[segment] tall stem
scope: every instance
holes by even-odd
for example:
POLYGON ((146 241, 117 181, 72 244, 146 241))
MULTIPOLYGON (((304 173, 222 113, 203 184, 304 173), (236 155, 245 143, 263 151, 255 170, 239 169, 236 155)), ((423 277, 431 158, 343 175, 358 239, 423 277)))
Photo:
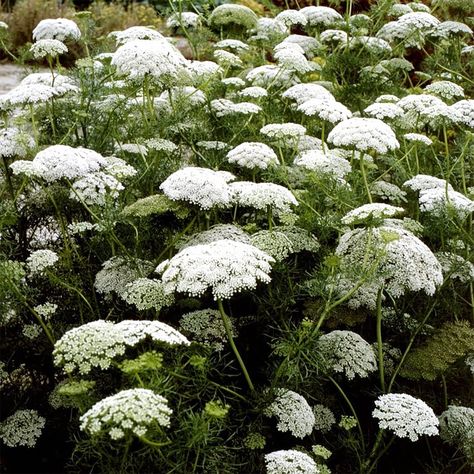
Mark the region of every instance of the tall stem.
POLYGON ((369 203, 373 202, 368 184, 366 172, 365 168, 365 164, 363 154, 361 153, 359 158, 360 166, 361 173, 363 178, 364 186, 366 190, 369 203))
POLYGON ((245 365, 242 359, 233 339, 230 321, 224 309, 221 298, 217 300, 219 310, 221 315, 227 336, 232 349, 238 361, 244 376, 251 391, 255 391, 254 385, 251 380, 245 365))
POLYGON ((382 304, 381 306, 382 297, 383 287, 378 290, 376 307, 377 313, 376 318, 377 322, 376 327, 377 338, 378 356, 378 362, 380 381, 381 388, 384 393, 386 391, 385 388, 384 366, 383 353, 382 328, 382 304))

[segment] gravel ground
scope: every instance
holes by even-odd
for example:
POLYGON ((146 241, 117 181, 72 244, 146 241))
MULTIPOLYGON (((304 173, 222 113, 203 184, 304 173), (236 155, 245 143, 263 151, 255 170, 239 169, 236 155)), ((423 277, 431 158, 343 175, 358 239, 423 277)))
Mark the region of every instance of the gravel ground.
POLYGON ((15 65, 9 64, 0 64, 0 94, 3 94, 14 88, 20 81, 23 76, 22 70, 23 69, 15 65))

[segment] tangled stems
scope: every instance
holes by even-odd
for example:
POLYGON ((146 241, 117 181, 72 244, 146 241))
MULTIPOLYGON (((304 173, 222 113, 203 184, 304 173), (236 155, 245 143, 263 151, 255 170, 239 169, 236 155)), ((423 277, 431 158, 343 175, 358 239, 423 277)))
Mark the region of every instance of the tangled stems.
POLYGON ((242 372, 251 391, 254 392, 255 390, 254 386, 251 380, 245 365, 242 359, 233 339, 230 322, 228 317, 224 309, 223 304, 221 298, 217 299, 219 311, 220 312, 225 329, 228 340, 241 368, 242 372))
POLYGON ((378 362, 380 381, 380 385, 383 392, 385 392, 384 362, 383 357, 382 331, 382 307, 381 300, 382 302, 383 285, 378 291, 377 297, 376 308, 376 322, 377 320, 376 329, 377 338, 378 358, 378 362))

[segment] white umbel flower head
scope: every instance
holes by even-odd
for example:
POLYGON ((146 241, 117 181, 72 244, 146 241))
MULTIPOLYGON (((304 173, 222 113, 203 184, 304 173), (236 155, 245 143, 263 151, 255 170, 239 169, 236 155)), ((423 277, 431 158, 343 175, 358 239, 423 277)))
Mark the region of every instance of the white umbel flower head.
POLYGON ((174 300, 172 295, 165 294, 162 282, 158 280, 154 280, 146 278, 139 278, 131 283, 127 284, 124 289, 120 294, 120 297, 128 303, 134 305, 140 311, 151 309, 158 311, 163 307, 171 305, 174 300))
POLYGON ((291 86, 299 81, 291 70, 286 70, 277 65, 269 64, 256 67, 249 71, 246 76, 247 81, 251 82, 255 86, 259 86, 267 88, 271 86, 274 87, 291 86))
POLYGON ((248 98, 259 99, 263 97, 267 97, 268 95, 268 91, 264 88, 257 86, 251 86, 243 89, 244 90, 239 91, 237 95, 241 97, 248 98))
POLYGON ((342 16, 335 10, 333 8, 321 6, 309 6, 303 8, 298 11, 306 17, 308 26, 330 26, 338 22, 343 20, 342 16))
POLYGON ((314 460, 308 455, 302 452, 294 450, 279 450, 265 455, 266 474, 319 474, 320 472, 314 460))
POLYGON ((370 344, 364 340, 361 336, 354 332, 350 331, 336 330, 321 336, 318 343, 318 347, 326 363, 329 370, 344 374, 350 381, 356 376, 366 378, 377 369, 377 364, 375 354, 370 344))
POLYGON ((462 220, 469 216, 474 210, 474 201, 460 193, 451 189, 446 190, 445 188, 437 187, 420 191, 419 199, 420 211, 428 213, 436 217, 445 217, 451 211, 455 213, 458 218, 462 220))
POLYGON ((325 88, 319 84, 309 83, 303 83, 301 84, 297 84, 287 89, 282 95, 283 98, 288 99, 295 100, 297 104, 301 104, 311 99, 316 99, 321 101, 325 100, 328 101, 335 100, 334 96, 325 88))
POLYGON ((455 21, 448 20, 440 23, 431 31, 431 35, 438 38, 449 39, 456 37, 471 36, 473 35, 473 30, 469 26, 464 23, 455 21))
POLYGON ((285 42, 283 42, 274 47, 274 58, 280 67, 302 74, 306 73, 312 70, 314 65, 308 61, 301 46, 297 44, 285 42))
POLYGON ((292 26, 297 25, 305 26, 307 23, 307 19, 305 15, 298 10, 288 9, 289 10, 284 10, 278 14, 275 18, 276 20, 282 22, 287 28, 292 26))
POLYGON ((168 406, 168 400, 148 389, 135 388, 122 391, 116 394, 103 399, 91 407, 80 419, 82 430, 93 436, 102 433, 107 433, 113 441, 132 435, 139 437, 144 436, 155 426, 169 427, 172 411, 168 406))
POLYGON ((251 244, 251 240, 248 234, 238 227, 231 224, 217 224, 207 230, 194 234, 189 237, 177 242, 175 246, 179 251, 187 247, 203 244, 207 244, 219 240, 231 240, 251 244))
POLYGON ((166 196, 172 200, 183 200, 189 202, 198 206, 202 209, 207 210, 213 207, 227 207, 231 205, 231 193, 228 182, 236 178, 231 173, 223 171, 215 171, 206 168, 192 167, 188 167, 177 171, 169 176, 160 186, 160 188, 166 196))
POLYGON ((298 138, 306 134, 306 128, 302 125, 289 122, 285 123, 273 123, 263 126, 259 132, 271 139, 281 140, 284 139, 298 138))
POLYGON ((304 35, 293 34, 286 37, 282 42, 289 43, 298 44, 304 51, 307 58, 310 59, 314 58, 317 54, 317 53, 321 48, 321 43, 315 38, 310 36, 304 35))
POLYGON ((440 24, 440 20, 435 17, 429 13, 425 12, 412 12, 401 16, 398 20, 398 22, 400 25, 408 27, 415 30, 428 30, 434 28, 440 24))
POLYGON ((181 12, 173 13, 167 20, 165 25, 169 28, 195 28, 199 27, 201 23, 199 15, 193 12, 181 12))
POLYGON ((78 179, 72 184, 72 188, 70 194, 71 199, 90 205, 105 206, 105 205, 109 199, 114 200, 118 198, 120 192, 125 188, 115 177, 101 171, 98 172, 90 173, 85 176, 78 179))
POLYGON ((63 42, 56 39, 42 39, 33 44, 30 48, 30 52, 32 53, 34 59, 41 59, 48 56, 54 58, 60 55, 68 52, 68 48, 63 42))
POLYGON ((345 216, 342 217, 341 222, 346 225, 353 225, 376 220, 379 221, 382 219, 393 217, 403 213, 404 209, 400 207, 396 207, 385 203, 370 203, 361 206, 348 212, 345 216))
POLYGON ((433 142, 430 138, 425 135, 416 133, 408 133, 403 136, 405 140, 416 143, 420 143, 424 145, 429 146, 433 144, 433 142))
POLYGON ((277 214, 282 213, 287 213, 291 212, 290 205, 299 205, 292 192, 283 186, 272 183, 258 183, 242 181, 229 184, 233 197, 233 202, 244 207, 252 207, 263 211, 269 207, 274 210, 277 214))
POLYGON ((209 24, 214 27, 223 27, 231 24, 240 25, 248 30, 257 24, 258 19, 257 15, 249 8, 243 5, 231 4, 223 4, 214 9, 208 19, 209 24))
POLYGON ((230 100, 226 99, 215 99, 211 101, 211 109, 217 117, 221 117, 240 114, 249 115, 259 113, 262 109, 261 107, 255 104, 249 102, 245 102, 235 103, 230 100))
POLYGON ((439 418, 440 424, 440 437, 446 442, 461 449, 467 458, 471 461, 474 459, 474 409, 469 407, 450 405, 447 410, 444 411, 439 418))
POLYGON ((26 261, 27 266, 30 275, 35 275, 43 273, 45 269, 49 268, 55 265, 59 258, 56 252, 46 249, 37 250, 30 254, 26 261))
POLYGON ((241 53, 250 49, 249 45, 239 40, 233 39, 225 39, 218 42, 214 45, 215 48, 222 49, 229 49, 236 52, 237 53, 241 53))
POLYGON ((430 94, 436 95, 446 100, 451 100, 457 98, 464 97, 464 89, 460 86, 450 81, 444 80, 446 81, 437 81, 432 83, 425 87, 425 91, 430 94))
POLYGON ((293 391, 281 388, 276 390, 276 398, 265 411, 266 416, 274 416, 278 419, 277 428, 279 432, 289 432, 294 436, 301 439, 311 434, 313 430, 315 422, 315 417, 312 409, 304 397, 293 391))
POLYGON ((49 19, 41 20, 32 32, 34 42, 45 39, 55 39, 63 42, 66 40, 71 40, 78 41, 81 36, 81 32, 75 22, 71 20, 63 18, 59 18, 55 19, 49 19))
POLYGON ((229 163, 235 163, 240 166, 252 169, 258 168, 261 169, 266 169, 270 165, 274 165, 280 163, 276 154, 267 144, 256 142, 244 142, 228 152, 227 157, 229 163))
POLYGON ((438 287, 443 281, 441 265, 428 247, 412 233, 404 229, 387 224, 377 228, 357 228, 346 233, 342 236, 335 252, 341 259, 341 276, 337 285, 337 291, 344 295, 357 284, 358 277, 353 273, 356 268, 366 273, 372 264, 377 264, 370 277, 352 296, 348 302, 349 306, 355 308, 365 306, 371 309, 375 308, 378 291, 382 288, 394 298, 399 297, 409 291, 423 291, 428 295, 433 295, 438 287))
POLYGON ((346 44, 348 40, 348 35, 345 31, 337 29, 327 29, 321 33, 320 37, 320 41, 326 45, 333 45, 346 44))
POLYGON ((163 38, 162 40, 135 40, 127 42, 118 48, 113 57, 111 64, 117 67, 118 72, 129 77, 132 80, 138 80, 142 81, 147 76, 153 81, 159 84, 164 84, 180 82, 188 77, 187 62, 181 52, 163 38))
POLYGON ((271 263, 275 260, 254 246, 240 242, 225 239, 212 242, 209 244, 187 247, 172 258, 163 262, 157 267, 156 271, 162 274, 162 279, 166 293, 171 293, 175 291, 185 293, 191 296, 200 296, 209 288, 215 299, 226 299, 230 298, 239 291, 256 288, 258 280, 268 284, 270 280, 271 263))
POLYGON ((397 437, 404 438, 408 438, 413 442, 417 441, 421 435, 426 435, 431 436, 438 435, 439 431, 438 429, 439 423, 438 419, 431 408, 423 401, 407 394, 392 394, 380 395, 375 402, 376 407, 372 413, 373 417, 379 420, 379 428, 391 430, 397 437))
POLYGON ((315 116, 322 120, 329 122, 333 124, 350 119, 352 115, 351 111, 341 103, 331 99, 329 100, 322 100, 318 98, 314 99, 310 99, 300 104, 297 109, 308 116, 315 116))
POLYGON ((29 150, 33 148, 35 144, 33 138, 26 133, 16 128, 12 127, 8 128, 3 128, 0 132, 0 157, 25 157, 29 151, 29 150))
POLYGON ((372 118, 352 118, 337 124, 328 136, 328 142, 332 143, 337 146, 353 148, 359 151, 368 151, 373 150, 380 154, 384 154, 388 152, 399 148, 399 143, 392 129, 386 124, 380 120, 372 118))
POLYGON ((6 446, 13 447, 17 447, 24 446, 32 449, 41 435, 46 423, 46 419, 40 415, 36 410, 28 409, 17 410, 17 411, 0 423, 0 437, 6 446))
POLYGON ((219 65, 225 67, 239 67, 243 66, 242 60, 235 54, 231 52, 221 49, 216 49, 213 54, 214 58, 219 65))
POLYGON ((351 167, 350 162, 332 150, 326 150, 325 152, 321 150, 309 150, 301 153, 294 161, 294 165, 321 174, 331 175, 337 178, 343 179, 348 174, 351 172, 351 167))
POLYGON ((115 39, 117 46, 125 44, 127 42, 137 40, 161 40, 166 41, 163 35, 157 31, 148 27, 142 26, 134 26, 121 31, 112 31, 108 36, 115 39))
POLYGON ((382 103, 376 102, 367 107, 364 112, 370 116, 381 120, 388 119, 394 119, 403 116, 404 112, 402 108, 397 105, 393 103, 382 103))
POLYGON ((469 99, 467 100, 462 100, 452 105, 451 108, 455 110, 457 114, 457 121, 462 124, 474 129, 474 99, 469 99))

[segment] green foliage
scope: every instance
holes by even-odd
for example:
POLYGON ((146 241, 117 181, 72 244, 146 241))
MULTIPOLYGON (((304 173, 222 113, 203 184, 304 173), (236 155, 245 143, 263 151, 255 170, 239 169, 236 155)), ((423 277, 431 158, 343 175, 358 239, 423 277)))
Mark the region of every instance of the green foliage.
POLYGON ((150 216, 155 214, 160 215, 167 212, 171 212, 181 219, 186 218, 189 214, 189 209, 178 202, 173 201, 164 195, 160 194, 145 197, 134 202, 134 203, 127 206, 122 210, 122 215, 125 217, 139 217, 141 218, 150 216))

